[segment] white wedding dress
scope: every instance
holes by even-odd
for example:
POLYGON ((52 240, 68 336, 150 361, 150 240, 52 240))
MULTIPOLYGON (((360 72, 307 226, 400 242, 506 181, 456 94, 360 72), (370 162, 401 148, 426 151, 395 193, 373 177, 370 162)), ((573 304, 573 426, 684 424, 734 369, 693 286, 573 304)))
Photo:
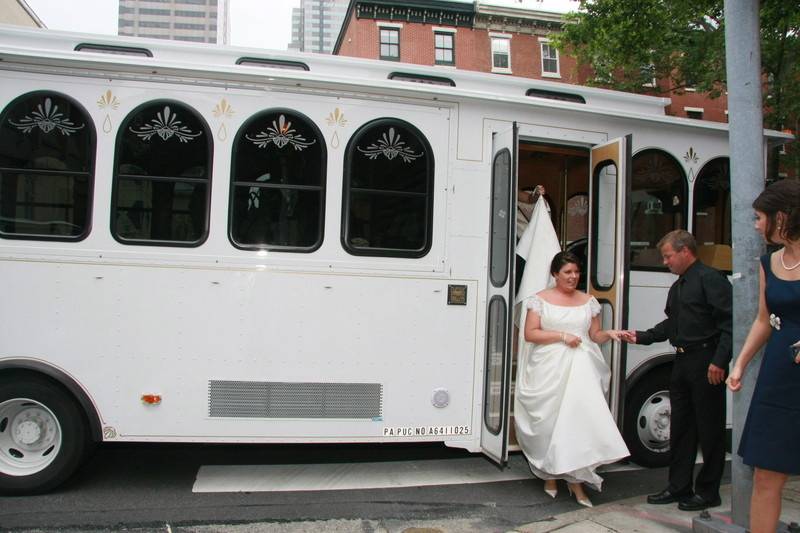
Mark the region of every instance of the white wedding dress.
POLYGON ((629 452, 610 413, 605 396, 610 382, 610 371, 597 344, 589 339, 588 333, 592 318, 600 312, 600 305, 594 297, 582 306, 560 306, 546 302, 537 296, 526 298, 526 307, 540 314, 542 329, 560 331, 580 336, 582 341, 578 348, 571 348, 561 342, 539 345, 525 342, 519 352, 514 411, 517 439, 535 475, 542 479, 564 479, 571 483, 585 483, 600 491, 602 479, 594 470, 600 465, 611 463, 628 456, 629 452))

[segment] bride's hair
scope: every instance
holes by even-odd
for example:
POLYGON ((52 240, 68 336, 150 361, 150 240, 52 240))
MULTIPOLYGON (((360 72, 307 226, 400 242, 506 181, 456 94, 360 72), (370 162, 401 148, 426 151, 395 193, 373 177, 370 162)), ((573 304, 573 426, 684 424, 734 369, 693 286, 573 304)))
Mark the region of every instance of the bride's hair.
POLYGON ((558 253, 554 256, 550 266, 550 272, 553 276, 558 273, 564 265, 571 264, 575 264, 581 271, 581 263, 579 258, 574 253, 566 251, 558 253))

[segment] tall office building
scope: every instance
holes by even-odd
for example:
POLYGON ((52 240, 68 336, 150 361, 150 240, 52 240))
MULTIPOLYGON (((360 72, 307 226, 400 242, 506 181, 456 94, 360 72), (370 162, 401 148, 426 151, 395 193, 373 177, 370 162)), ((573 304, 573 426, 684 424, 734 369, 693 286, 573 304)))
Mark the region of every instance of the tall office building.
POLYGON ((292 15, 292 42, 288 44, 289 49, 308 52, 331 53, 347 11, 349 0, 300 0, 300 8, 294 8, 292 15))
POLYGON ((119 16, 118 31, 119 35, 211 43, 228 43, 228 0, 119 0, 119 16))

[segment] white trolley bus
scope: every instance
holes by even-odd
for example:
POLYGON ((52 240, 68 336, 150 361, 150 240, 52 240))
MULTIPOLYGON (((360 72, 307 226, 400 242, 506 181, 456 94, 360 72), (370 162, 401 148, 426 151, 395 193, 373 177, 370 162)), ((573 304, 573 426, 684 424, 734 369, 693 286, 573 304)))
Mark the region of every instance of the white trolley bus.
MULTIPOLYGON (((605 327, 644 327, 658 321, 672 276, 663 268, 654 243, 667 231, 681 226, 697 233, 706 262, 730 270, 730 224, 726 125, 664 116, 665 99, 539 81, 393 63, 1 27, 0 32, 0 432, 0 490, 17 494, 50 489, 70 476, 95 442, 139 441, 225 443, 441 442, 505 462, 511 440, 515 211, 518 188, 545 184, 562 244, 585 256, 587 288, 603 303, 605 327)), ((629 347, 615 345, 605 352, 615 376, 609 401, 638 463, 662 464, 670 425, 666 378, 671 359, 669 346, 629 347)), ((764 143, 787 141, 784 134, 765 132, 764 143)))

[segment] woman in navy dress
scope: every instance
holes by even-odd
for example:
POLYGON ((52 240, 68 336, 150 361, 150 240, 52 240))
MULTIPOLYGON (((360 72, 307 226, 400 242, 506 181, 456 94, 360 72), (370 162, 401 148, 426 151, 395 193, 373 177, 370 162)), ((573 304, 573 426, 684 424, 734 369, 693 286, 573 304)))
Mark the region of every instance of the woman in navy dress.
POLYGON ((783 245, 778 251, 761 257, 759 311, 727 381, 732 392, 740 390, 742 374, 757 351, 767 343, 738 451, 744 463, 754 467, 753 490, 751 497, 750 528, 751 533, 774 533, 780 517, 782 490, 788 476, 800 474, 800 323, 800 182, 788 179, 770 185, 753 203, 756 215, 755 229, 771 244, 783 245))

